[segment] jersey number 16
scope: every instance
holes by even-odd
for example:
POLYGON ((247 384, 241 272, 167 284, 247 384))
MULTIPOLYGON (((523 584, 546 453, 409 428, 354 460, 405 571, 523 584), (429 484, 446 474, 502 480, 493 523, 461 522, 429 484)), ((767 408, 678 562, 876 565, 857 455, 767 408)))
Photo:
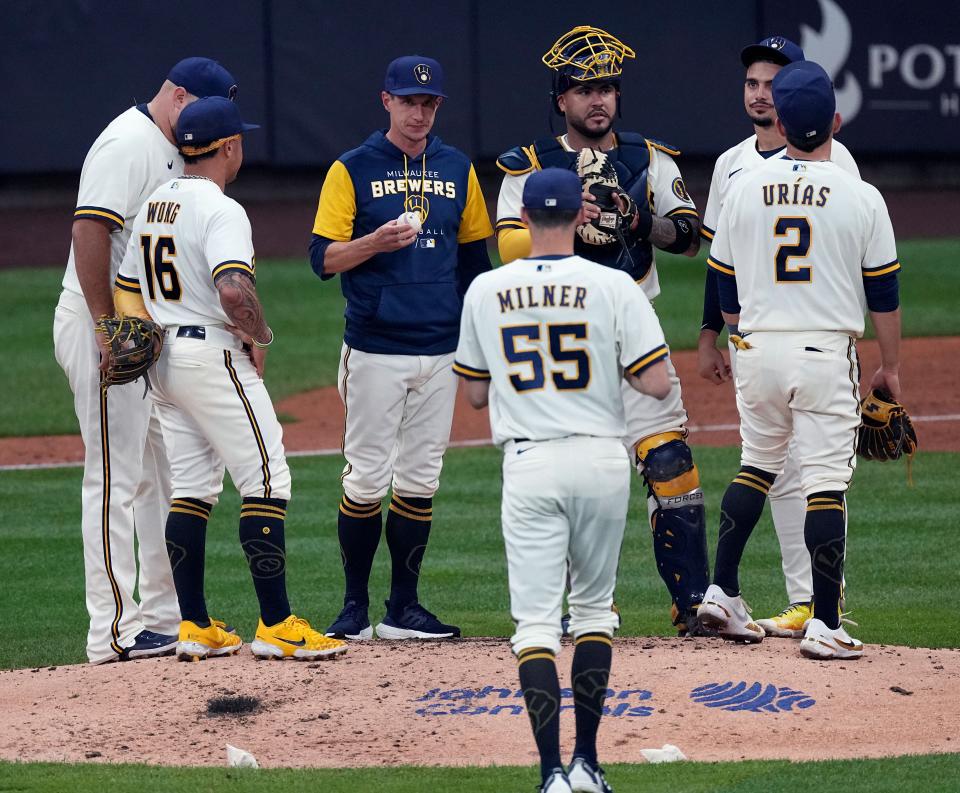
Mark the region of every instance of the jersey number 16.
POLYGON ((171 301, 179 301, 182 296, 182 289, 176 269, 172 259, 176 254, 176 246, 172 236, 158 236, 154 244, 152 235, 143 234, 139 237, 150 300, 156 300, 156 288, 165 299, 171 301))

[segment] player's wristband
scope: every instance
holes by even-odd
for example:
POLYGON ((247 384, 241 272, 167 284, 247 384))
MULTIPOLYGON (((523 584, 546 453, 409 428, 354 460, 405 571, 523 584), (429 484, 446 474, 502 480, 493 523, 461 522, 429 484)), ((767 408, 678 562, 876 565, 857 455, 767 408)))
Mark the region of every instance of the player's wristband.
POLYGON ((269 347, 273 342, 275 337, 272 329, 268 327, 268 329, 270 332, 270 337, 268 341, 264 343, 259 342, 255 338, 251 337, 251 343, 256 347, 262 349, 269 347))

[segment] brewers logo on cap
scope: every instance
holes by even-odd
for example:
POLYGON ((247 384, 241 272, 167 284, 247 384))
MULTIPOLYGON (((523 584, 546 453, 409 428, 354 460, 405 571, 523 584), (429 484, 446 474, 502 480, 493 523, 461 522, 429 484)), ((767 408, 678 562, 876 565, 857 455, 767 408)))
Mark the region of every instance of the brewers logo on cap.
POLYGON ((778 50, 782 49, 785 45, 785 38, 778 36, 769 39, 768 46, 773 49, 778 50))
POLYGON ((429 65, 421 63, 414 68, 414 72, 416 79, 419 83, 424 85, 429 84, 432 78, 432 72, 429 65))

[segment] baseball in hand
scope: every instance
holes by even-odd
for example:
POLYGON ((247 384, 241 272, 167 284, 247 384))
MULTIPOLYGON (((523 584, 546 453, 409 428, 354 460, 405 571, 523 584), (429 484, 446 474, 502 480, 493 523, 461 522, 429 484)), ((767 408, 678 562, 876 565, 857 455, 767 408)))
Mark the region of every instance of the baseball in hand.
POLYGON ((397 219, 398 225, 409 225, 419 232, 422 227, 422 225, 419 212, 403 212, 397 219))

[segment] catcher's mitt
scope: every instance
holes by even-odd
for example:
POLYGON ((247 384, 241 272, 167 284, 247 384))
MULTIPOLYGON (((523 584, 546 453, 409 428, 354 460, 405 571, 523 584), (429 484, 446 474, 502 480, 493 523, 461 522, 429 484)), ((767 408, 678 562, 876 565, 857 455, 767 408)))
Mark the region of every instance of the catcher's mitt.
POLYGON ((95 327, 96 332, 103 334, 110 349, 108 364, 102 378, 102 385, 106 386, 130 383, 144 375, 158 359, 163 345, 163 333, 160 326, 151 321, 134 316, 104 316, 99 319, 95 327))
POLYGON ((862 422, 857 435, 857 453, 865 459, 883 461, 899 459, 904 454, 911 458, 918 446, 917 436, 912 423, 904 407, 883 390, 873 389, 861 402, 862 422))
POLYGON ((603 245, 623 240, 638 212, 637 205, 627 193, 620 188, 617 172, 605 153, 596 149, 584 148, 577 155, 577 172, 580 177, 583 188, 594 196, 601 213, 598 217, 577 227, 577 233, 584 242, 594 245, 603 245), (614 193, 620 196, 624 210, 620 211, 613 199, 614 193))

